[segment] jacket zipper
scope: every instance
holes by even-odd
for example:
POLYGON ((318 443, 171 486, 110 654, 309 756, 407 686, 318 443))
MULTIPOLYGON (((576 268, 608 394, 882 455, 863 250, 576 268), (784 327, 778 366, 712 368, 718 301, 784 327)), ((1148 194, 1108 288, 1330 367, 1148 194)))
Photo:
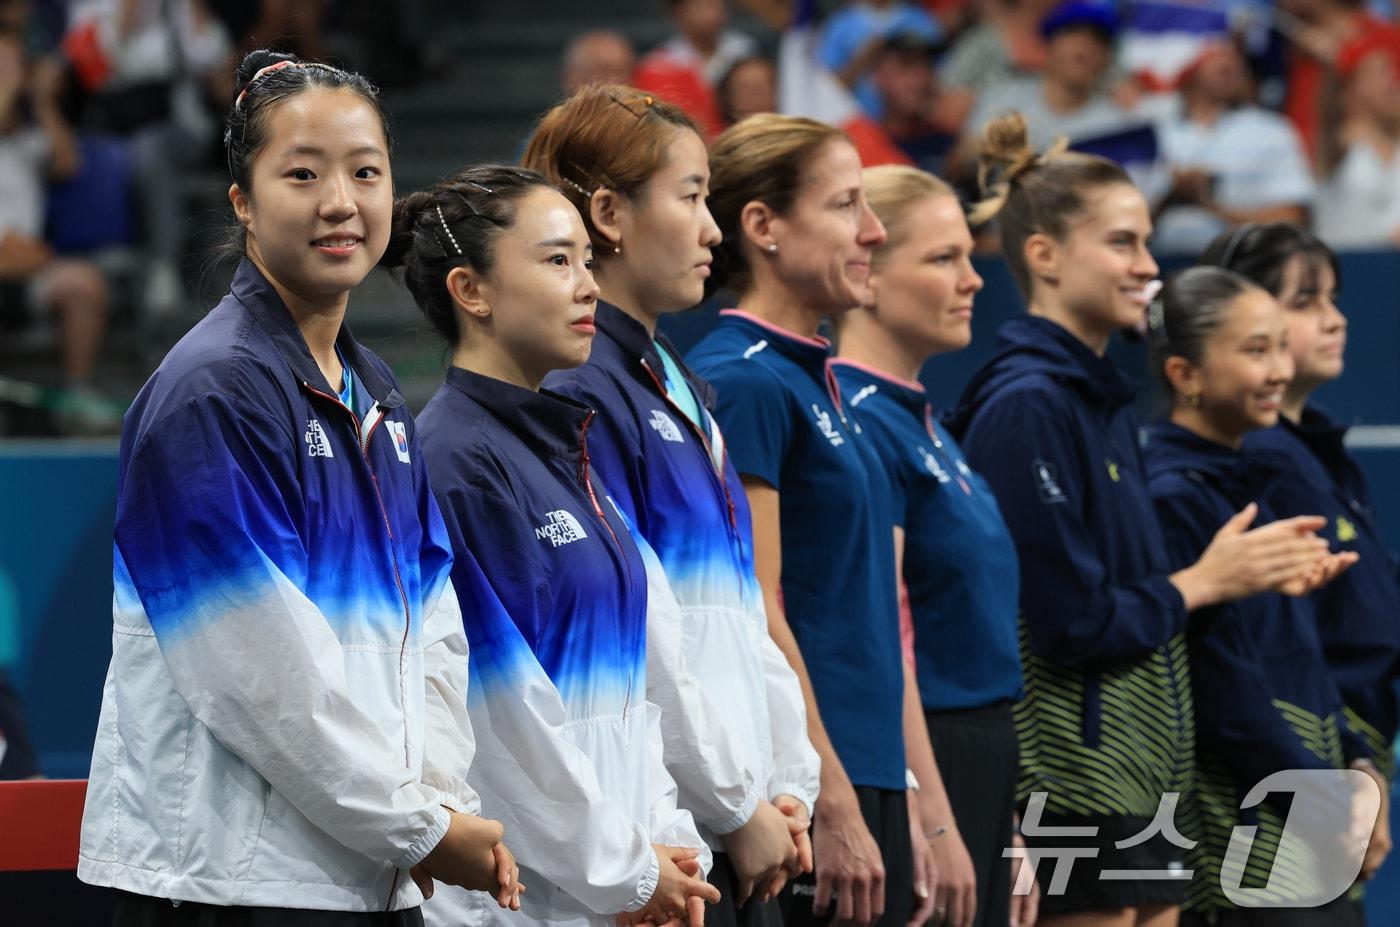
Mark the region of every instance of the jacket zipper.
MULTIPOLYGON (((648 374, 668 406, 679 415, 701 442, 709 460, 713 463, 713 449, 708 438, 698 424, 692 421, 671 397, 644 357, 640 363, 648 374)), ((720 471, 714 475, 725 497, 729 524, 733 538, 737 542, 737 522, 735 506, 727 484, 723 478, 723 466, 727 459, 727 449, 720 463, 720 471)))
MULTIPOLYGON (((580 479, 586 489, 596 517, 603 525, 618 551, 627 583, 631 584, 632 576, 624 548, 605 515, 595 494, 590 475, 590 461, 586 441, 586 433, 596 413, 589 411, 580 430, 580 479)), ((629 710, 633 681, 629 674, 627 694, 625 698, 623 714, 625 718, 629 710)))
MULTIPOLYGON (((368 455, 369 441, 385 417, 383 409, 376 400, 370 412, 380 412, 379 416, 373 421, 368 432, 362 434, 361 422, 354 412, 338 398, 318 390, 306 381, 302 381, 302 387, 310 393, 333 403, 344 411, 354 424, 360 450, 370 475, 389 541, 389 546, 395 582, 404 611, 405 623, 399 654, 399 672, 401 711, 404 733, 404 755, 406 768, 411 768, 408 722, 406 710, 405 671, 406 651, 411 625, 411 613, 398 562, 392 527, 377 479, 377 475, 368 455)), ((399 879, 399 872, 396 868, 385 910, 389 910, 399 879)))

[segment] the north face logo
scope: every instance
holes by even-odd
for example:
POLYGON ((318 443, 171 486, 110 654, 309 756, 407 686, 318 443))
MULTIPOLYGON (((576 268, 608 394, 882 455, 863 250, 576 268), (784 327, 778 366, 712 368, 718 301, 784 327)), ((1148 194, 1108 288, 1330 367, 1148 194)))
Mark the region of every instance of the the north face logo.
POLYGON ((329 441, 319 421, 313 418, 308 420, 304 440, 308 447, 309 456, 331 458, 335 457, 329 441))
POLYGON ((813 403, 811 407, 814 413, 817 426, 822 435, 828 439, 833 446, 839 447, 845 443, 845 438, 834 427, 829 413, 813 403))
POLYGON ((651 412, 650 424, 653 429, 659 433, 663 440, 670 442, 683 443, 684 439, 682 432, 674 420, 664 411, 658 409, 651 412))
POLYGON ((536 529, 537 539, 549 540, 552 546, 557 547, 587 538, 586 533, 574 515, 565 510, 557 510, 547 513, 547 523, 536 529))

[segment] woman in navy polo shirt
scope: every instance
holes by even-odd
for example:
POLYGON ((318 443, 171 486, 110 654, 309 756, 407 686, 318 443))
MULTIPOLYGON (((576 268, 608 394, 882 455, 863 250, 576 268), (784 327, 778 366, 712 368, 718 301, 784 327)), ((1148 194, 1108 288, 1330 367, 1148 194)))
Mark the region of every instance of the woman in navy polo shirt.
POLYGON ((1011 869, 1002 852, 1014 842, 1014 803, 1018 756, 1012 705, 1022 686, 1017 640, 1018 566, 1015 547, 991 489, 967 464, 955 440, 937 423, 918 374, 932 355, 960 350, 970 344, 973 300, 983 283, 970 261, 973 241, 956 194, 941 180, 917 169, 891 165, 864 170, 866 192, 890 239, 875 252, 870 281, 873 302, 842 316, 835 369, 845 399, 880 452, 895 504, 895 545, 912 627, 912 652, 906 652, 906 700, 925 720, 938 760, 910 745, 910 765, 921 784, 918 805, 938 876, 935 915, 943 911, 950 925, 1001 925, 1034 921, 1034 900, 1018 894, 1012 918, 1011 869))
POLYGON ((709 174, 706 146, 687 117, 678 108, 632 88, 598 84, 581 90, 546 114, 528 144, 523 163, 549 176, 578 208, 596 250, 595 276, 602 292, 594 315, 598 333, 587 365, 550 374, 545 385, 600 412, 589 438, 593 468, 660 560, 681 609, 684 659, 704 689, 699 697, 664 704, 666 762, 679 786, 680 804, 692 812, 716 858, 709 880, 723 892, 720 905, 706 913, 711 927, 771 922, 779 916, 772 897, 787 877, 812 868, 807 822, 818 789, 819 761, 807 738, 805 712, 797 677, 768 633, 761 592, 754 577, 748 507, 721 430, 706 407, 711 388, 685 368, 675 347, 656 330, 660 318, 700 302, 719 233, 705 203, 709 174))
MULTIPOLYGON (((527 906, 513 920, 610 927, 617 913, 664 922, 718 896, 699 870, 702 845, 689 814, 675 806, 675 786, 662 765, 658 714, 646 700, 649 565, 629 534, 628 524, 590 469, 586 438, 594 411, 539 388, 546 373, 586 361, 593 336, 597 289, 590 272, 591 248, 576 209, 538 174, 515 167, 485 166, 466 170, 396 203, 396 233, 384 263, 404 266, 406 284, 430 322, 452 349, 452 367, 418 420, 430 476, 458 563, 479 566, 504 607, 465 615, 474 678, 467 702, 480 748, 471 775, 485 806, 507 818, 520 846, 519 865, 535 874, 527 906)), ((494 922, 494 916, 465 891, 439 891, 424 909, 434 924, 494 922)))
POLYGON ((846 311, 864 301, 871 254, 886 235, 866 203, 856 151, 842 133, 823 124, 796 117, 763 115, 747 118, 721 135, 711 148, 711 209, 723 235, 712 280, 739 294, 738 309, 724 311, 717 327, 686 358, 718 391, 715 412, 749 499, 753 523, 756 575, 765 595, 770 631, 805 680, 810 736, 822 759, 821 788, 812 822, 816 888, 799 878, 784 897, 784 918, 792 925, 824 920, 835 890, 835 916, 842 922, 904 924, 911 911, 913 888, 902 706, 903 690, 890 503, 873 449, 845 408, 828 364, 829 343, 816 334, 821 317, 846 311))
MULTIPOLYGON (((1283 515, 1315 513, 1328 518, 1322 531, 1334 551, 1356 551, 1361 555, 1358 564, 1313 596, 1326 656, 1345 703, 1349 722, 1367 739, 1378 768, 1393 781, 1395 772, 1392 748, 1400 721, 1394 684, 1400 671, 1400 576, 1396 556, 1380 533, 1364 473, 1343 443, 1347 428, 1311 400, 1316 389, 1342 375, 1348 322, 1335 302, 1341 282, 1337 257, 1325 243, 1296 225, 1282 224, 1248 225, 1216 240, 1203 254, 1200 262, 1235 270, 1271 292, 1285 309, 1295 373, 1286 390, 1278 425, 1249 434, 1245 446, 1266 449, 1288 457, 1292 478, 1274 485, 1269 502, 1283 515)), ((1366 871, 1373 871, 1384 859, 1388 839, 1368 857, 1366 871)))

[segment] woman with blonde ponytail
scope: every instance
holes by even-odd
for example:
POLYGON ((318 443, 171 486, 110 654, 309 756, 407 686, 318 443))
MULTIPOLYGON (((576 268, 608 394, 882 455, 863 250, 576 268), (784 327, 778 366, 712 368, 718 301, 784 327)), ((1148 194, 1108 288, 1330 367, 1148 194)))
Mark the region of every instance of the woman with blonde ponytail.
POLYGON ((947 424, 997 497, 1015 542, 1020 563, 1021 653, 1027 691, 1015 709, 1020 741, 1024 837, 1032 850, 1082 849, 1061 892, 1047 891, 1041 924, 1172 927, 1187 885, 1182 818, 1162 829, 1190 780, 1195 739, 1184 637, 1192 610, 1268 590, 1301 593, 1317 580, 1325 547, 1312 533, 1318 521, 1294 518, 1247 532, 1257 508, 1249 505, 1220 528, 1195 564, 1170 572, 1138 445, 1133 385, 1104 354, 1114 331, 1142 322, 1158 269, 1147 248, 1152 229, 1148 203, 1119 166, 1099 157, 1053 150, 1039 155, 1028 146, 1024 119, 1014 113, 990 123, 983 138, 982 183, 990 195, 974 214, 974 221, 996 217, 1006 261, 1028 303, 1029 314, 1002 325, 997 354, 973 377, 947 424))

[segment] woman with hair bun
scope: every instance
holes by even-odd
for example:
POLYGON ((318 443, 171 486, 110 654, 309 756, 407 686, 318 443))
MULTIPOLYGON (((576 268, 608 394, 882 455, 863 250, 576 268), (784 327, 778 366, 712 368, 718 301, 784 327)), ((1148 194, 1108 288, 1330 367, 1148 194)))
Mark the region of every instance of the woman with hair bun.
POLYGON ((1038 154, 1029 147, 1024 119, 1014 113, 991 122, 984 133, 982 179, 990 194, 972 220, 998 219, 1003 254, 1028 306, 1029 314, 1002 325, 997 353, 973 378, 946 423, 976 469, 993 488, 1016 545, 1020 567, 1021 655, 1027 689, 1016 709, 1020 743, 1024 837, 1031 850, 1078 846, 1096 857, 1073 865, 1064 892, 1044 895, 1041 925, 1173 925, 1185 890, 1182 845, 1150 825, 1190 783, 1193 753, 1192 700, 1183 632, 1194 609, 1273 589, 1304 590, 1326 551, 1313 533, 1321 519, 1293 519, 1246 531, 1257 510, 1249 504, 1217 530, 1196 562, 1174 572, 1169 568, 1138 445, 1131 383, 1104 354, 1114 331, 1141 323, 1158 269, 1147 248, 1152 228, 1147 203, 1119 166, 1102 158, 1059 150, 1038 154), (1101 870, 1153 871, 1166 877, 1099 879, 1101 870))
MULTIPOLYGON (((1269 591, 1197 611, 1187 635, 1198 742, 1187 835, 1197 842, 1187 858, 1193 871, 1184 918, 1187 923, 1293 927, 1361 924, 1360 911, 1347 897, 1325 897, 1334 867, 1360 863, 1369 827, 1342 852, 1330 840, 1320 847, 1309 841, 1281 841, 1285 818, 1304 819, 1303 803, 1330 797, 1319 785, 1280 804, 1271 796, 1243 811, 1240 799, 1265 778, 1285 770, 1333 770, 1351 763, 1385 782, 1367 758, 1361 738, 1348 730, 1337 689, 1328 672, 1310 600, 1269 591), (1238 825, 1256 827, 1248 860, 1234 860, 1226 850, 1238 825), (1268 906, 1237 909, 1229 887, 1247 888, 1268 906)), ((1284 314, 1271 295, 1239 274, 1213 267, 1196 267, 1172 277, 1150 312, 1153 371, 1170 397, 1168 417, 1149 426, 1144 448, 1150 486, 1172 566, 1194 562, 1219 523, 1244 505, 1257 502, 1259 524, 1278 517, 1268 501, 1271 484, 1288 476, 1288 459, 1242 448, 1245 435, 1276 424, 1293 367, 1284 314)), ((1340 838, 1355 814, 1379 809, 1379 788, 1352 802, 1339 790, 1329 816, 1340 838)), ((1356 552, 1328 555, 1320 581, 1327 581, 1356 562, 1356 552)))
MULTIPOLYGON (((1337 256, 1325 242, 1296 225, 1250 224, 1218 238, 1202 255, 1200 263, 1233 269, 1265 289, 1283 306, 1295 374, 1286 388, 1277 425, 1247 434, 1244 446, 1288 458, 1288 477, 1273 484, 1268 501, 1279 514, 1317 513, 1328 519, 1321 532, 1335 552, 1354 551, 1361 556, 1356 565, 1312 597, 1326 658, 1341 694, 1350 726, 1362 734, 1373 762, 1389 782, 1396 777, 1392 748, 1400 722, 1400 710, 1394 684, 1400 672, 1400 567, 1375 518, 1370 489, 1359 464, 1344 444, 1347 428, 1311 399, 1316 389, 1342 375, 1348 323, 1336 301, 1342 284, 1337 256)), ((1381 866, 1391 846, 1387 815, 1383 812, 1362 869, 1367 878, 1381 866)))
POLYGON ((890 236, 873 254, 869 302, 841 317, 837 359, 832 363, 845 399, 876 446, 894 498, 896 564, 906 596, 906 705, 926 724, 937 758, 910 745, 910 766, 921 783, 918 804, 937 880, 933 911, 943 913, 949 926, 1033 924, 1036 901, 1030 894, 1012 896, 1012 876, 1024 861, 1004 859, 1003 851, 1019 839, 1014 830, 1017 742, 1012 707, 1022 688, 1017 641, 1018 584, 1016 550, 990 487, 967 464, 960 448, 937 422, 918 373, 932 356, 964 349, 972 340, 973 302, 983 282, 971 262, 973 240, 957 195, 943 180, 911 167, 886 165, 863 171, 868 200, 890 236))
POLYGON ((540 387, 548 372, 584 363, 595 335, 597 288, 591 273, 592 249, 576 209, 539 174, 517 167, 485 165, 468 169, 397 202, 394 238, 384 263, 404 267, 405 282, 418 305, 452 353, 446 380, 419 417, 427 465, 462 575, 459 587, 483 575, 500 604, 464 611, 474 681, 467 702, 479 746, 471 777, 485 807, 507 824, 533 890, 523 913, 496 912, 465 891, 440 891, 425 909, 430 924, 518 923, 612 927, 615 918, 661 924, 678 918, 700 927, 705 902, 719 900, 702 871, 709 863, 689 813, 677 808, 674 783, 662 763, 659 711, 647 701, 650 612, 675 606, 655 576, 655 555, 632 541, 627 519, 590 465, 592 409, 540 387))
POLYGON ((499 823, 478 818, 479 799, 466 780, 474 746, 466 709, 467 645, 458 604, 490 589, 452 589, 447 532, 432 496, 414 425, 388 367, 354 339, 344 322, 350 293, 376 265, 388 244, 393 200, 387 131, 374 88, 359 74, 258 50, 243 59, 224 137, 242 254, 229 294, 169 352, 127 413, 121 446, 114 547, 113 656, 104 693, 82 830, 78 877, 119 890, 117 924, 421 925, 418 906, 436 880, 489 891, 502 908, 518 904, 515 868, 499 823))
POLYGON ((907 769, 903 681, 890 502, 876 453, 843 402, 828 364, 830 344, 816 333, 824 316, 838 315, 866 302, 871 256, 886 234, 866 201, 857 151, 841 131, 810 119, 767 114, 749 117, 724 132, 710 148, 711 208, 721 233, 712 282, 738 294, 738 308, 723 311, 716 327, 686 358, 716 389, 715 411, 752 512, 755 572, 762 590, 771 634, 803 681, 810 738, 821 758, 821 786, 811 823, 815 876, 796 879, 782 898, 787 924, 905 925, 914 911, 916 883, 930 895, 922 873, 915 882, 907 769))
POLYGON ((682 610, 681 651, 701 687, 682 698, 669 675, 658 670, 656 682, 673 684, 651 694, 665 713, 666 760, 679 786, 681 805, 692 812, 716 858, 710 881, 722 891, 721 904, 707 914, 711 925, 772 923, 778 913, 771 899, 788 877, 811 867, 807 822, 818 788, 818 759, 808 740, 801 691, 794 673, 768 633, 761 591, 753 575, 753 545, 747 504, 721 426, 710 412, 711 387, 685 367, 676 348, 656 330, 659 319, 700 302, 719 234, 705 202, 710 178, 706 148, 691 122, 674 106, 627 87, 599 85, 587 87, 545 114, 529 143, 523 162, 549 176, 578 208, 593 244, 600 297, 594 314, 598 332, 588 364, 549 375, 546 385, 599 411, 590 439, 591 463, 640 534, 656 552, 682 610))

